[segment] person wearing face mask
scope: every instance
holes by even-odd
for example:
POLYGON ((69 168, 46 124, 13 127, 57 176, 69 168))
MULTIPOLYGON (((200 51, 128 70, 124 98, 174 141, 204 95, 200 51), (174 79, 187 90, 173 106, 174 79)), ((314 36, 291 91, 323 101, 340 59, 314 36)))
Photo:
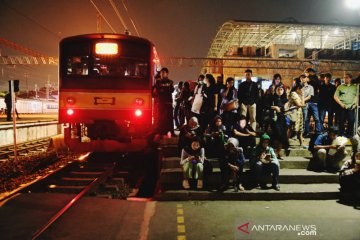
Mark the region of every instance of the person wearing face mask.
POLYGON ((192 107, 191 108, 192 115, 198 118, 201 123, 201 113, 202 107, 204 100, 204 92, 205 86, 204 82, 205 76, 201 74, 198 78, 198 81, 196 86, 194 90, 192 107))

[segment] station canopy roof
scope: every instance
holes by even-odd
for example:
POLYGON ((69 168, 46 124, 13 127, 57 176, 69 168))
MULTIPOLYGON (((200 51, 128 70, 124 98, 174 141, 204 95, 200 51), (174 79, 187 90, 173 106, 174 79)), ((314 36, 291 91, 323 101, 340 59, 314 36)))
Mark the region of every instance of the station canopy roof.
POLYGON ((335 24, 323 24, 297 23, 294 19, 290 19, 292 22, 253 22, 234 20, 227 21, 221 26, 214 39, 209 50, 207 58, 222 58, 232 48, 236 48, 248 46, 257 47, 264 47, 266 48, 274 44, 303 44, 305 48, 314 49, 352 49, 352 45, 355 41, 358 45, 360 41, 360 26, 335 24))

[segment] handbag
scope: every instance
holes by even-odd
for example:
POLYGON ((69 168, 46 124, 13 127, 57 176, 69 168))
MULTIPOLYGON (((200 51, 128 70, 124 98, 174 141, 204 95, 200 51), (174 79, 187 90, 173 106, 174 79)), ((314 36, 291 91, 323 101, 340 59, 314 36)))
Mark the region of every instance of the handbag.
POLYGON ((290 110, 285 113, 285 116, 293 123, 297 121, 298 117, 297 110, 298 112, 297 108, 294 108, 290 110))
POLYGON ((224 105, 224 110, 227 111, 232 111, 238 109, 239 106, 237 98, 236 100, 233 100, 225 104, 224 105))

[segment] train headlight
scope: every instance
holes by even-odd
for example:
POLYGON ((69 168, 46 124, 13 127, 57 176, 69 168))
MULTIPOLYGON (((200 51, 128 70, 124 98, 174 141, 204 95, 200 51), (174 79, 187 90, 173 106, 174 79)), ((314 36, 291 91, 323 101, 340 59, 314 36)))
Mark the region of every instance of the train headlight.
POLYGON ((72 115, 74 114, 74 110, 72 109, 68 109, 67 111, 67 115, 71 116, 72 115))
POLYGON ((136 104, 140 106, 144 104, 144 99, 140 98, 136 98, 135 101, 136 104))
POLYGON ((142 115, 142 111, 140 109, 136 109, 138 110, 135 110, 135 116, 140 117, 142 115))
POLYGON ((66 102, 70 105, 76 104, 75 103, 76 101, 74 97, 68 97, 67 99, 66 97, 66 102))

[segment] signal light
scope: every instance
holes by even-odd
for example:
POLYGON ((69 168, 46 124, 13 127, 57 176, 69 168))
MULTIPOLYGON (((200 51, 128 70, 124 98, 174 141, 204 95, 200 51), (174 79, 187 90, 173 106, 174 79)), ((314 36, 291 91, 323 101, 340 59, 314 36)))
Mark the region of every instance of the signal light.
POLYGON ((71 116, 72 115, 74 114, 74 110, 70 109, 67 110, 67 115, 71 116))
POLYGON ((139 109, 138 108, 135 112, 135 116, 140 117, 142 115, 142 111, 139 109))

